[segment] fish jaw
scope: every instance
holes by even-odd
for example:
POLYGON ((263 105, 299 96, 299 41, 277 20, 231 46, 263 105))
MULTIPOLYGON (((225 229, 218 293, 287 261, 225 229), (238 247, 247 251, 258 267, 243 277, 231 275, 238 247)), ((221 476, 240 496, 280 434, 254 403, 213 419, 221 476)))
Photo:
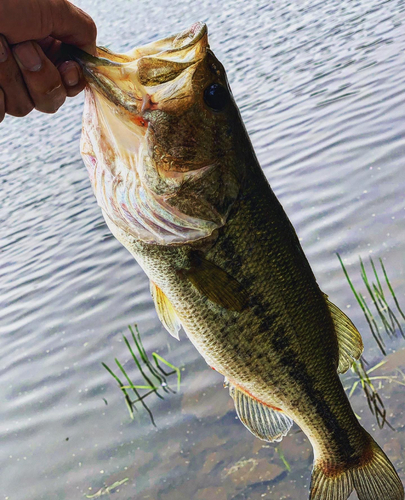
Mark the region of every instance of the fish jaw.
POLYGON ((81 150, 99 204, 112 223, 145 242, 165 245, 182 244, 208 237, 217 229, 223 226, 239 191, 241 175, 235 167, 237 154, 232 144, 238 142, 231 130, 238 112, 229 89, 224 69, 209 48, 207 30, 204 23, 196 23, 181 33, 130 51, 124 54, 115 54, 99 47, 97 57, 78 52, 75 58, 82 66, 87 81, 81 150), (220 87, 225 94, 226 110, 222 113, 208 109, 204 102, 206 89, 220 87))
POLYGON ((82 66, 86 79, 91 87, 97 92, 103 94, 112 105, 121 107, 130 114, 142 116, 146 110, 159 109, 159 103, 164 100, 186 99, 188 89, 183 85, 193 71, 193 66, 204 57, 208 47, 208 38, 206 25, 202 23, 196 23, 187 30, 181 33, 122 54, 116 54, 104 48, 97 48, 97 57, 82 53, 75 58, 82 66), (178 78, 182 78, 174 85, 161 85, 178 78), (148 89, 153 87, 152 92, 148 94, 148 89))

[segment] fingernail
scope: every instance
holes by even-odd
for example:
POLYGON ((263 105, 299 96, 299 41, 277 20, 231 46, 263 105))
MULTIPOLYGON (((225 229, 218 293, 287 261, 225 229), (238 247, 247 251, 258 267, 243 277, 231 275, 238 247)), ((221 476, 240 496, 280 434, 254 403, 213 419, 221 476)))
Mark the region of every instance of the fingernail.
POLYGON ((73 63, 69 62, 65 62, 64 65, 59 68, 60 71, 64 82, 67 86, 73 87, 77 85, 79 83, 80 77, 79 72, 77 66, 73 63))
POLYGON ((8 51, 7 47, 3 38, 3 36, 0 36, 0 63, 6 61, 8 57, 8 51))
POLYGON ((34 44, 30 41, 15 45, 13 49, 15 55, 18 60, 23 67, 29 71, 36 72, 40 70, 42 66, 42 61, 38 52, 34 44))

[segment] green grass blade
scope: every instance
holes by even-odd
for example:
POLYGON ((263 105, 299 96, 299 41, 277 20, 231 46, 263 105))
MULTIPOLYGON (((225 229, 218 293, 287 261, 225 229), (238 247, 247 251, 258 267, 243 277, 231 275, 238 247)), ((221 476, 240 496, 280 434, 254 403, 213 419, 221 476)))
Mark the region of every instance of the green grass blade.
MULTIPOLYGON (((377 283, 377 287, 374 283, 373 286, 375 293, 376 291, 377 298, 383 311, 387 313, 388 317, 391 322, 391 331, 386 333, 391 333, 396 336, 396 329, 398 329, 404 339, 405 337, 405 333, 395 314, 389 305, 385 297, 383 289, 376 269, 373 261, 370 257, 370 260, 377 283)), ((386 275, 386 282, 388 278, 386 275)), ((389 279, 387 284, 388 286, 389 279)))
MULTIPOLYGON (((137 397, 137 401, 139 401, 148 413, 152 422, 152 423, 156 428, 156 425, 154 420, 153 415, 149 408, 146 404, 136 388, 133 386, 132 389, 136 395, 137 397)), ((133 385, 131 380, 130 379, 126 372, 116 357, 115 359, 116 363, 126 378, 128 382, 129 385, 133 385)), ((132 401, 131 404, 133 405, 132 401)))
MULTIPOLYGON (((381 310, 383 315, 384 315, 385 320, 386 321, 382 323, 386 330, 387 335, 391 337, 392 336, 396 336, 395 321, 395 320, 390 313, 390 309, 388 305, 385 300, 382 299, 379 293, 377 294, 376 292, 376 299, 379 304, 381 310), (387 326, 386 328, 385 323, 389 323, 386 317, 387 316, 391 323, 389 326, 389 330, 387 330, 387 326)), ((373 285, 375 289, 376 290, 377 290, 377 286, 373 285)))
POLYGON ((356 389, 359 383, 359 381, 355 381, 357 382, 354 382, 352 387, 348 396, 350 398, 352 396, 356 389))
MULTIPOLYGON (((379 427, 381 428, 386 425, 393 429, 387 418, 387 413, 382 399, 377 389, 382 389, 382 381, 385 380, 405 385, 405 382, 397 380, 398 376, 392 377, 388 376, 370 375, 387 362, 382 361, 371 368, 367 370, 365 358, 361 357, 359 362, 353 364, 352 369, 358 378, 353 384, 345 389, 349 392, 349 397, 351 397, 360 385, 366 397, 369 408, 376 420, 379 427)), ((380 278, 374 261, 370 256, 370 264, 375 282, 370 280, 363 260, 359 257, 361 277, 377 313, 379 322, 384 327, 386 334, 390 337, 397 336, 398 330, 405 339, 405 333, 399 321, 397 316, 389 304, 383 286, 383 282, 380 278)), ((368 306, 364 296, 357 291, 352 282, 340 256, 338 255, 339 260, 346 278, 355 297, 360 306, 367 321, 373 336, 382 353, 386 356, 385 344, 380 332, 382 328, 378 326, 376 319, 368 306)), ((400 307, 391 284, 389 281, 386 270, 381 259, 379 259, 382 271, 384 272, 385 281, 397 308, 404 320, 405 316, 400 307)))
POLYGON ((138 399, 139 396, 139 393, 136 388, 132 383, 126 371, 121 364, 117 358, 115 358, 115 361, 117 365, 127 380, 129 385, 133 386, 132 389, 138 399))
POLYGON ((113 484, 109 486, 103 487, 94 494, 92 495, 87 494, 85 498, 91 499, 95 499, 105 495, 110 495, 113 491, 115 489, 122 485, 128 481, 129 481, 129 478, 125 478, 125 479, 114 482, 113 484))
POLYGON ((394 334, 393 330, 387 321, 383 313, 380 309, 378 302, 375 296, 372 288, 370 285, 362 259, 359 257, 361 269, 361 273, 363 281, 367 289, 376 309, 379 316, 386 330, 388 335, 390 336, 394 334))
POLYGON ((374 317, 368 307, 363 297, 361 297, 364 304, 364 310, 368 312, 366 313, 363 311, 370 328, 370 330, 378 346, 383 354, 384 355, 386 355, 385 345, 384 341, 381 336, 379 329, 374 317))
MULTIPOLYGON (((137 348, 141 358, 145 363, 147 360, 147 355, 140 337, 139 338, 139 343, 138 340, 135 336, 135 334, 130 324, 128 327, 131 333, 131 335, 137 348)), ((135 329, 137 329, 137 325, 135 323, 135 329)))
POLYGON ((378 326, 365 300, 361 294, 357 292, 351 280, 347 270, 340 255, 341 254, 336 253, 347 281, 364 315, 369 326, 371 332, 378 346, 383 354, 386 355, 385 347, 384 342, 379 332, 378 326))
POLYGON ((339 254, 338 253, 336 254, 339 260, 343 271, 347 280, 354 295, 362 310, 365 312, 363 304, 359 297, 359 296, 351 280, 347 271, 339 254))
POLYGON ((123 384, 117 375, 103 362, 101 364, 110 374, 117 382, 120 387, 120 389, 123 385, 123 384))
POLYGON ((380 282, 378 274, 375 267, 373 259, 370 256, 370 261, 374 274, 377 284, 379 292, 380 292, 381 296, 386 303, 385 299, 383 289, 380 282))
MULTIPOLYGON (((401 328, 394 314, 388 304, 388 303, 385 298, 380 292, 377 286, 373 283, 373 288, 377 299, 380 304, 381 309, 385 312, 384 313, 388 315, 388 319, 389 319, 391 323, 391 327, 395 333, 396 324, 398 324, 400 329, 402 329, 401 328)), ((395 335, 396 337, 396 332, 395 335)))
POLYGON ((131 383, 130 385, 125 385, 120 388, 123 389, 134 389, 134 388, 138 390, 151 390, 151 392, 153 392, 159 388, 155 387, 154 387, 142 385, 135 385, 131 383))
POLYGON ((387 380, 391 383, 395 383, 400 385, 405 386, 405 383, 398 380, 390 376, 373 376, 375 377, 370 377, 370 380, 374 380, 378 381, 383 380, 387 380))
POLYGON ((168 393, 167 386, 167 381, 165 377, 164 377, 154 368, 149 359, 144 348, 138 328, 135 323, 135 329, 137 333, 137 337, 129 324, 129 327, 133 340, 144 363, 147 367, 152 376, 153 376, 159 380, 159 384, 164 391, 168 393))
MULTIPOLYGON (((127 338, 123 335, 123 337, 127 347, 129 350, 135 362, 137 367, 145 381, 152 387, 156 387, 153 383, 143 370, 141 365, 134 352, 133 351, 131 346, 127 338)), ((157 389, 156 388, 155 392, 157 396, 161 399, 165 399, 159 393, 157 389)))
POLYGON ((367 373, 368 375, 379 368, 385 364, 386 364, 387 361, 386 360, 382 360, 382 361, 378 363, 373 367, 368 370, 367 369, 367 373))
POLYGON ((392 328, 394 332, 394 336, 397 336, 396 329, 398 329, 402 337, 405 338, 405 334, 403 329, 395 314, 389 305, 385 301, 385 306, 388 316, 391 321, 392 328))
POLYGON ((116 381, 124 395, 126 404, 128 408, 131 418, 134 419, 134 410, 138 411, 136 403, 140 403, 147 412, 153 425, 156 426, 153 415, 149 408, 144 401, 149 395, 156 394, 159 398, 164 399, 162 395, 158 392, 160 388, 167 393, 174 393, 175 391, 168 386, 166 377, 177 374, 177 387, 180 391, 181 375, 180 369, 175 366, 156 353, 152 353, 152 358, 157 367, 153 365, 147 354, 143 345, 139 331, 135 323, 135 331, 129 326, 132 338, 136 347, 136 350, 131 345, 127 337, 123 335, 124 342, 129 351, 137 369, 147 384, 137 384, 132 381, 122 364, 115 357, 115 361, 119 369, 124 376, 127 382, 125 385, 119 377, 104 363, 102 363, 105 368, 116 381), (159 364, 159 361, 173 370, 166 373, 159 364), (159 382, 159 384, 155 384, 147 373, 144 366, 145 364, 153 379, 159 382), (129 397, 128 390, 132 390, 135 395, 134 401, 129 397), (138 350, 139 357, 134 353, 138 350), (140 391, 148 391, 142 394, 140 391))
POLYGON ((181 373, 180 369, 169 362, 155 352, 153 352, 152 355, 154 359, 157 366, 159 367, 158 360, 160 361, 173 370, 177 373, 177 390, 180 391, 181 377, 181 373))
POLYGON ((280 459, 288 472, 291 472, 291 467, 284 454, 281 448, 277 447, 275 449, 280 459))
POLYGON ((104 367, 117 382, 124 395, 125 400, 131 419, 133 419, 134 418, 133 409, 132 405, 131 400, 122 382, 119 378, 106 364, 102 362, 103 367, 104 367))
POLYGON ((138 399, 133 401, 132 403, 134 404, 138 402, 140 402, 146 398, 148 396, 154 393, 154 390, 150 390, 150 391, 145 394, 144 394, 138 399))
POLYGON ((398 310, 404 320, 405 320, 405 316, 401 308, 400 307, 394 291, 388 278, 388 276, 384 265, 381 258, 379 260, 387 285, 390 291, 395 303, 398 310))

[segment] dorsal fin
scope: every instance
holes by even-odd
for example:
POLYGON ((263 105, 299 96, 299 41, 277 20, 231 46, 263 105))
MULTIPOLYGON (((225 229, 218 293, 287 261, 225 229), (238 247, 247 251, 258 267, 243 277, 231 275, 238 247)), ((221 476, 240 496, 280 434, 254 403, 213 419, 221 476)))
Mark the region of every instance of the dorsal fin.
POLYGON ((172 305, 160 288, 153 282, 151 280, 150 284, 150 288, 151 294, 154 300, 156 310, 159 318, 163 325, 166 329, 175 339, 179 340, 179 331, 181 327, 181 324, 172 305))
POLYGON ((339 350, 339 356, 338 373, 345 373, 352 365, 354 360, 359 360, 364 348, 361 336, 357 329, 351 321, 336 305, 329 301, 327 296, 324 294, 328 306, 333 320, 337 337, 339 350))
POLYGON ((229 383, 230 394, 234 401, 237 414, 242 423, 246 426, 248 430, 260 439, 270 442, 279 441, 285 436, 293 425, 293 421, 281 411, 274 409, 259 402, 244 392, 233 385, 229 383))
POLYGON ((180 271, 197 289, 211 301, 227 309, 240 312, 247 306, 249 297, 245 290, 239 282, 224 270, 215 264, 198 255, 194 255, 191 260, 192 264, 190 268, 185 270, 180 271))

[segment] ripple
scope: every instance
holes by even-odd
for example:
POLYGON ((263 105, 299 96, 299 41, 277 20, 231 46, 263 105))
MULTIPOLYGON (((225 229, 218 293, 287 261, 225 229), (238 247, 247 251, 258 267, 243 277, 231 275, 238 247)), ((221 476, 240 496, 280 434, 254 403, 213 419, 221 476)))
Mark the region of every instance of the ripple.
MULTIPOLYGON (((227 392, 221 390, 221 378, 210 370, 182 333, 180 343, 169 337, 158 322, 150 296, 148 279, 129 253, 110 235, 97 206, 78 150, 83 96, 71 100, 53 117, 35 112, 23 120, 9 117, 1 124, 0 147, 0 221, 3 229, 0 239, 0 394, 2 403, 0 420, 2 493, 11 500, 73 499, 124 477, 131 477, 126 490, 132 499, 142 494, 161 499, 193 498, 206 487, 203 469, 214 463, 213 474, 252 454, 257 443, 236 421, 227 392), (147 352, 158 351, 169 357, 170 361, 185 368, 182 393, 162 401, 150 400, 160 428, 153 429, 146 414, 131 422, 116 384, 100 363, 114 364, 114 359, 129 360, 122 336, 133 322, 139 323, 147 352)), ((99 27, 99 43, 122 51, 181 30, 201 18, 208 23, 211 47, 226 67, 231 86, 265 173, 294 224, 321 287, 344 309, 351 305, 350 316, 364 333, 368 328, 344 280, 335 252, 340 252, 351 270, 359 255, 366 259, 370 254, 383 257, 399 298, 405 298, 404 222, 405 94, 404 84, 405 6, 403 0, 342 1, 230 1, 222 8, 212 0, 191 3, 138 1, 136 10, 132 1, 81 0, 76 3, 93 15, 99 27)), ((310 477, 305 463, 298 461, 282 484, 300 499, 310 477)), ((378 359, 372 342, 365 334, 367 359, 378 359)), ((272 466, 278 462, 273 449, 258 449, 254 453, 268 453, 272 466)), ((238 484, 227 483, 229 496, 240 493, 238 484)), ((389 445, 389 436, 382 434, 379 441, 389 445)), ((372 420, 362 413, 362 417, 371 428, 372 420)), ((356 287, 362 278, 353 274, 356 287)))

